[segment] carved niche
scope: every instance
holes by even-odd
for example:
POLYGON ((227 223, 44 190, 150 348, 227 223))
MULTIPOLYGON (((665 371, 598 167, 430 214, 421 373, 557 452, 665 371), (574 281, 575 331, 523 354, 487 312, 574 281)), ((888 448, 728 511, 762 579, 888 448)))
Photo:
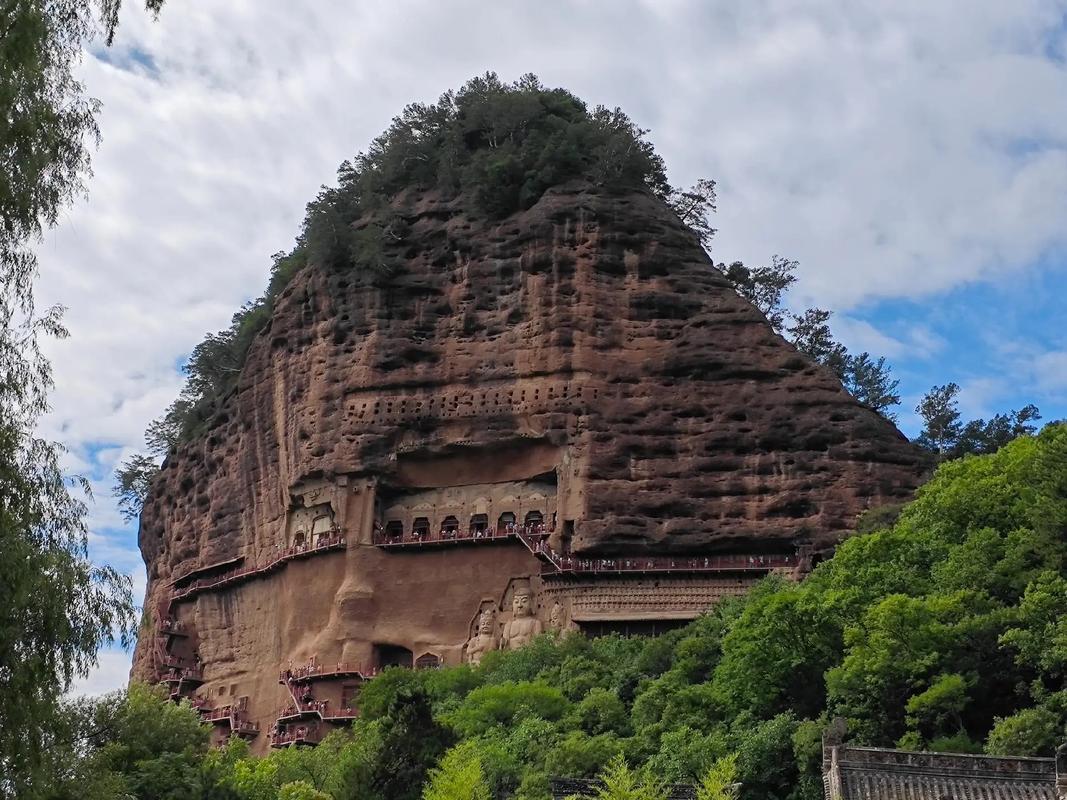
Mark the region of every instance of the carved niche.
POLYGON ((504 597, 510 596, 510 618, 504 625, 501 637, 502 649, 515 650, 527 644, 544 629, 542 622, 537 616, 536 597, 530 580, 523 578, 513 579, 504 597))
POLYGON ((475 666, 479 664, 486 653, 496 649, 498 644, 496 614, 496 602, 491 600, 485 600, 472 621, 470 637, 464 647, 463 658, 465 662, 475 666))

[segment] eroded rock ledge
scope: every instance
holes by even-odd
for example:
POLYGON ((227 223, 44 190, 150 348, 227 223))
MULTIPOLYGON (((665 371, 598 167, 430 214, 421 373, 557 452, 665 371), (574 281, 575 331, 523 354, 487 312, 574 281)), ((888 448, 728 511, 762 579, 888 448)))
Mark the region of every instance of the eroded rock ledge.
MULTIPOLYGON (((758 311, 737 296, 665 205, 642 192, 611 196, 577 185, 550 190, 532 209, 496 223, 468 213, 462 198, 447 202, 432 194, 406 196, 396 203, 411 229, 401 246, 404 268, 384 286, 373 275, 304 269, 281 296, 269 326, 253 345, 240 380, 209 433, 169 457, 143 514, 139 541, 149 572, 149 609, 175 617, 191 635, 172 637, 168 651, 198 657, 204 683, 194 690, 212 706, 246 696, 244 715, 266 728, 289 695, 278 671, 309 658, 374 665, 431 655, 448 663, 550 626, 605 626, 690 618, 724 595, 743 590, 758 574, 743 571, 540 577, 544 562, 517 540, 427 548, 378 547, 382 533, 544 525, 546 547, 582 559, 635 559, 653 555, 701 559, 723 553, 780 556, 830 549, 863 510, 909 496, 928 465, 893 426, 852 399, 833 377, 775 334, 758 311), (310 546, 330 531, 344 532, 345 547, 288 562, 277 571, 173 602, 175 578, 223 562, 265 565, 288 548, 310 546)), ((151 677, 156 658, 146 636, 137 649, 135 675, 151 677)), ((345 703, 356 689, 326 682, 316 690, 345 703)))

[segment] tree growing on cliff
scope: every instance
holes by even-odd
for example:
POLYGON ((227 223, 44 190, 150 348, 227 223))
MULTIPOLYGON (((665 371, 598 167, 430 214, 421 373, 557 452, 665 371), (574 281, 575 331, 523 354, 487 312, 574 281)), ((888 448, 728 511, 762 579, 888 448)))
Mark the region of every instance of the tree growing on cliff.
POLYGON ((847 379, 849 354, 844 346, 835 340, 829 326, 829 320, 832 316, 832 312, 816 308, 809 308, 799 315, 791 314, 792 325, 786 328, 790 339, 796 347, 819 363, 831 369, 843 382, 847 379))
POLYGON ((883 356, 874 361, 868 352, 864 352, 856 356, 844 355, 845 366, 843 385, 857 400, 878 412, 891 421, 895 421, 896 415, 889 410, 900 403, 901 397, 898 391, 899 380, 891 378, 889 366, 883 356))
POLYGON ((116 472, 116 483, 112 494, 118 501, 118 507, 123 519, 129 522, 139 518, 150 489, 152 481, 159 471, 159 466, 152 457, 138 453, 122 463, 116 472))
POLYGON ((686 227, 695 234, 701 246, 707 250, 716 231, 711 225, 711 216, 716 210, 715 180, 705 178, 699 180, 687 190, 671 189, 665 199, 667 203, 686 227))
POLYGON ((736 261, 727 266, 720 263, 718 268, 732 285, 737 293, 748 300, 761 311, 776 332, 781 333, 785 322, 787 312, 784 307, 784 298, 789 289, 797 280, 795 272, 800 263, 774 254, 770 266, 746 267, 741 261, 736 261))
POLYGON ((750 268, 738 261, 727 265, 721 263, 716 266, 738 293, 760 310, 777 333, 786 334, 797 349, 831 370, 855 398, 891 421, 897 418, 892 408, 900 403, 899 381, 891 377, 891 369, 883 356, 875 360, 867 351, 855 356, 848 353, 847 348, 835 340, 829 326, 832 312, 817 308, 809 308, 799 314, 791 313, 785 307, 785 296, 797 279, 798 262, 774 255, 770 266, 750 268))

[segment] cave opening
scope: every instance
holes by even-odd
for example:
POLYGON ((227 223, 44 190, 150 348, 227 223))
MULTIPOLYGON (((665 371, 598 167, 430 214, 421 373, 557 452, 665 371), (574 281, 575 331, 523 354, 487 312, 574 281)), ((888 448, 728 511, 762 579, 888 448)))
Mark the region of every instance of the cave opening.
POLYGON ((413 652, 408 648, 398 645, 386 643, 376 643, 374 646, 375 660, 379 668, 394 666, 412 669, 414 661, 413 652))

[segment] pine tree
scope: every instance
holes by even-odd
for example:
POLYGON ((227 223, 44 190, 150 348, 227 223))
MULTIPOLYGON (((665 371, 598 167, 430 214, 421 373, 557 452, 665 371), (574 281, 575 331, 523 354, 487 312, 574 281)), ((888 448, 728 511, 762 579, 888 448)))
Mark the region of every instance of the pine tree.
POLYGON ((962 432, 957 398, 960 390, 958 385, 951 382, 945 385, 933 387, 922 399, 914 411, 923 419, 924 427, 916 441, 919 445, 936 452, 942 459, 951 453, 962 432))
POLYGON ((891 406, 898 405, 901 399, 897 389, 900 381, 892 378, 884 357, 874 361, 867 352, 862 352, 859 356, 848 356, 844 386, 858 400, 878 412, 891 421, 895 421, 897 415, 889 410, 891 406))

